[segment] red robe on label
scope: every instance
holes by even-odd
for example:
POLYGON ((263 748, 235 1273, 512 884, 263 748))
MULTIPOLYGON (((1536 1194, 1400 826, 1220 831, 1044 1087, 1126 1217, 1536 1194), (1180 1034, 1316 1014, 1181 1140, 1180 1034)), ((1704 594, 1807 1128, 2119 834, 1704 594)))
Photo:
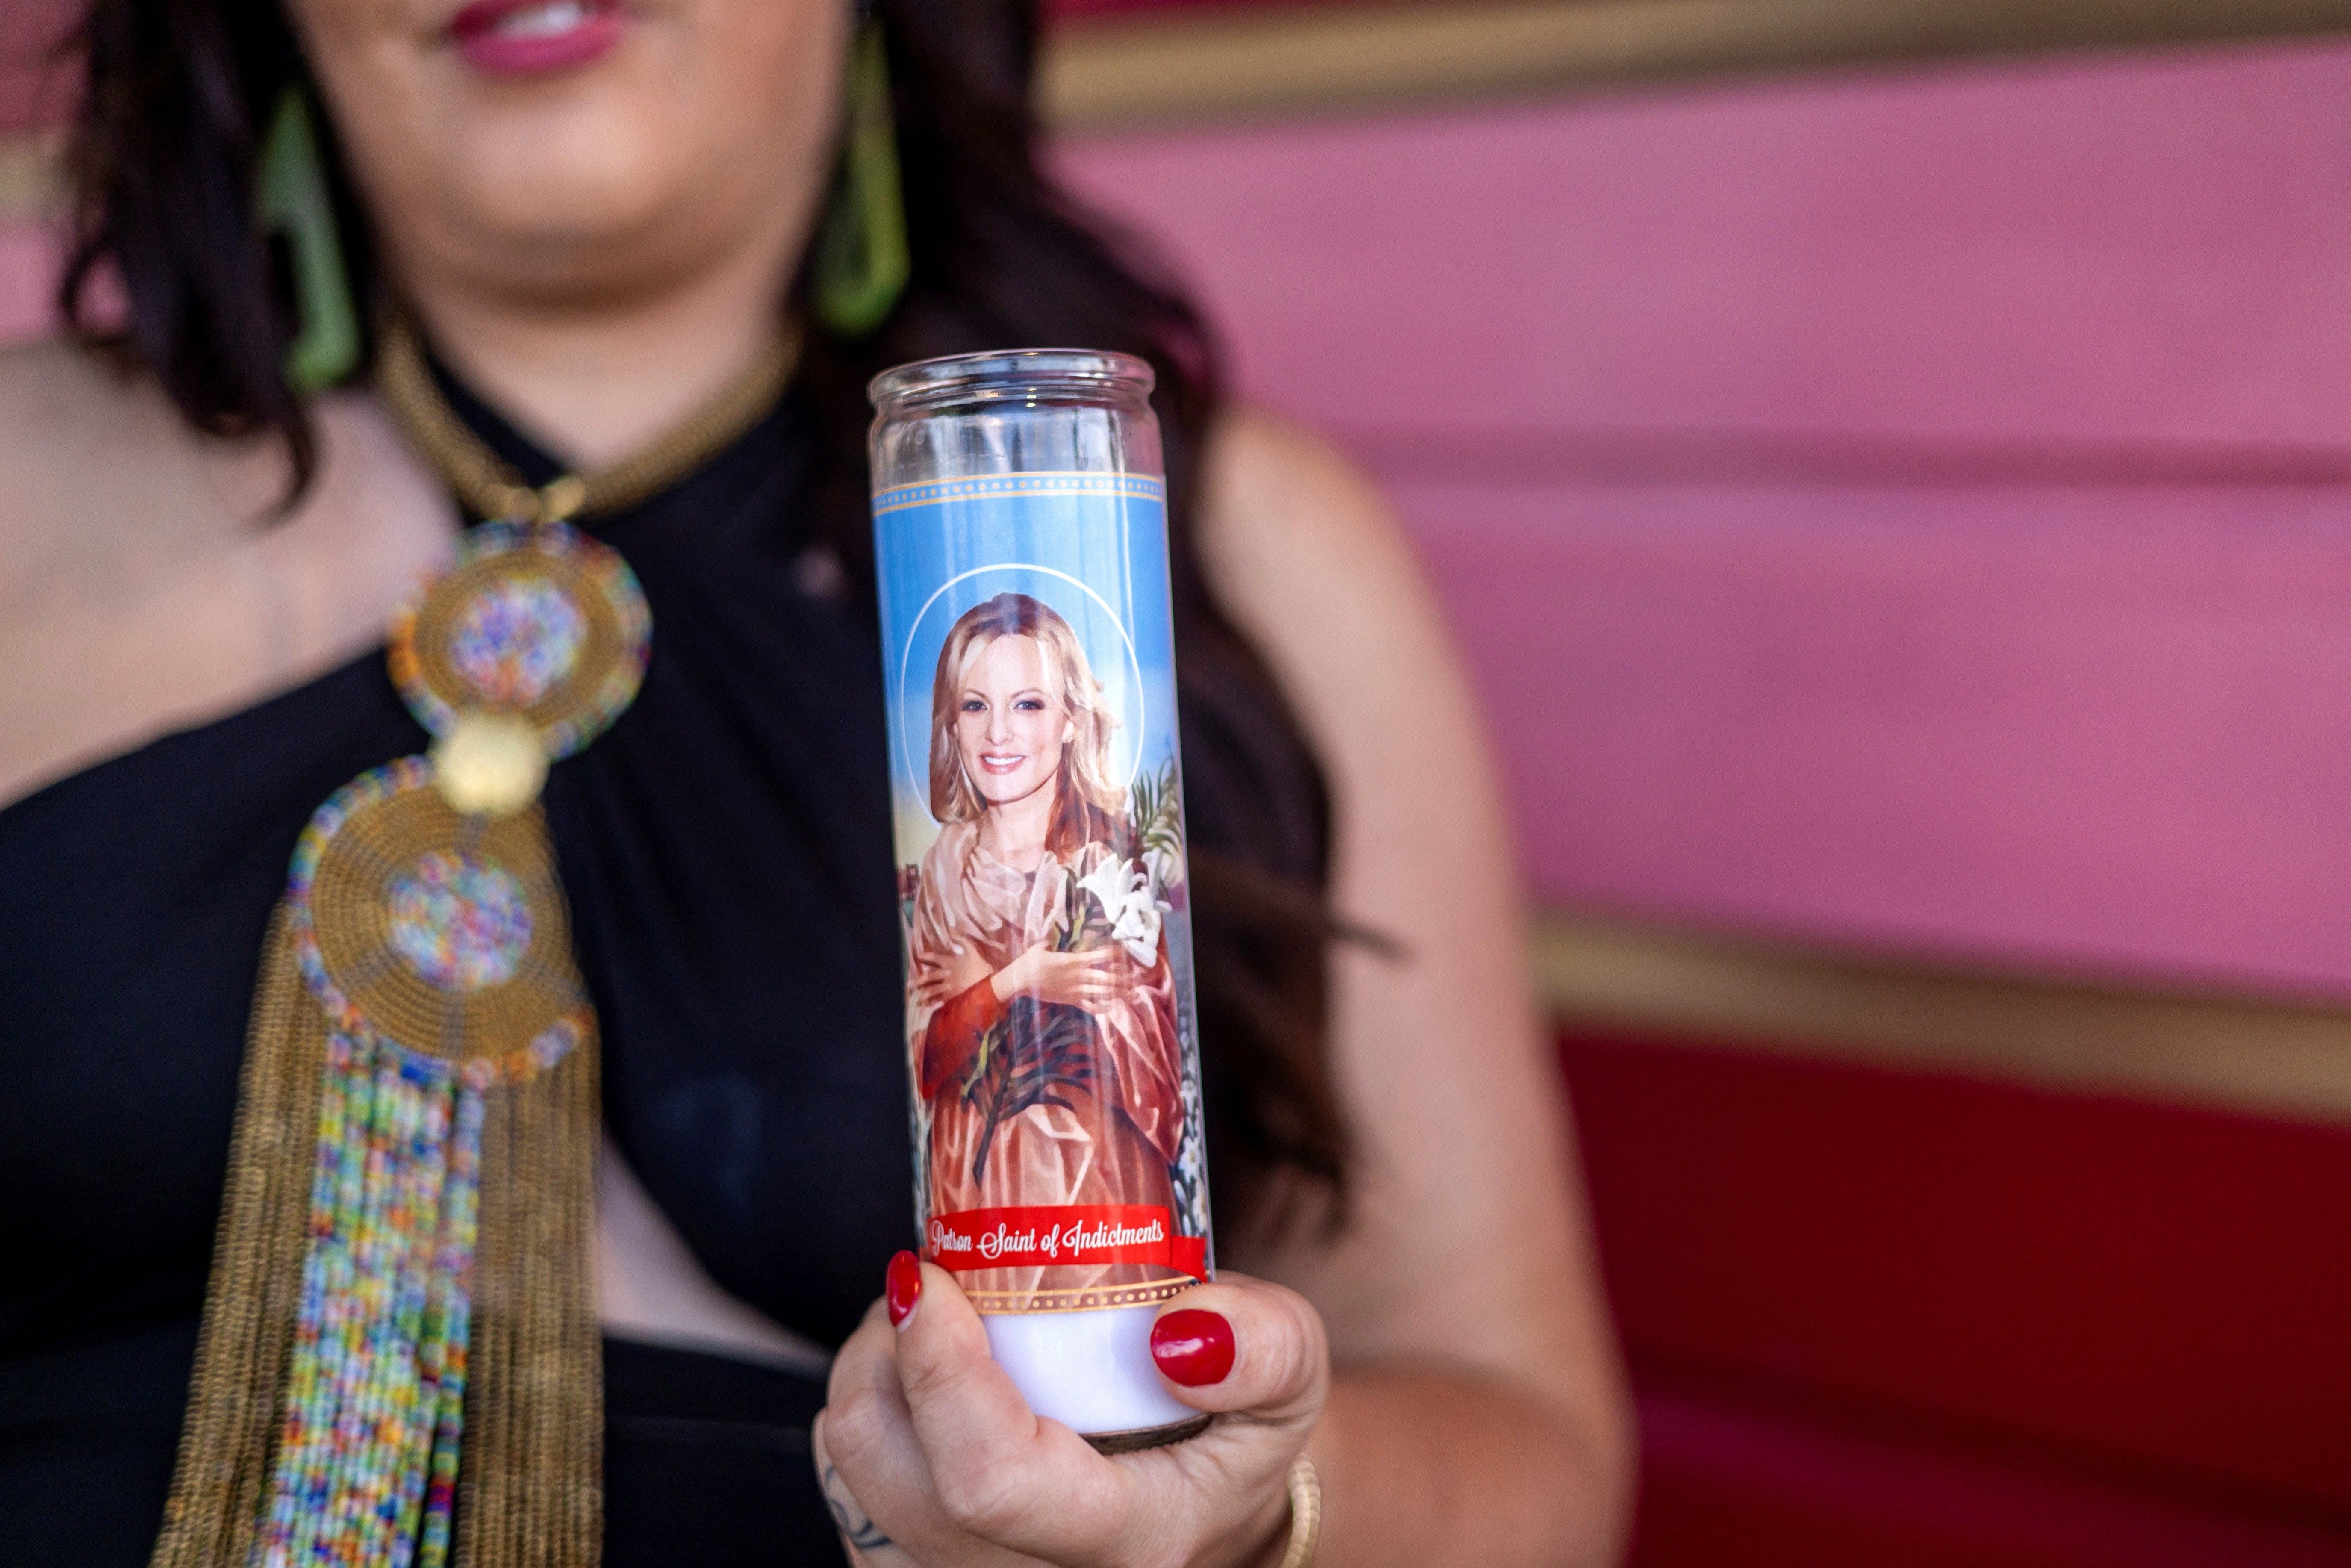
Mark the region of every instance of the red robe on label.
MULTIPOLYGON (((1062 1104, 1035 1103, 999 1121, 987 1143, 984 1173, 974 1175, 987 1119, 987 1093, 967 1099, 963 1083, 987 1032, 1008 1020, 1007 1005, 995 997, 991 977, 1024 950, 1061 935, 1071 882, 1092 875, 1114 852, 1107 843, 1089 842, 1066 862, 1049 852, 1033 875, 1008 866, 981 847, 976 821, 950 822, 924 859, 909 936, 914 977, 927 960, 985 969, 983 977, 935 1005, 910 985, 909 1021, 916 1082, 929 1107, 928 1168, 933 1215, 1008 1206, 1149 1205, 1175 1208, 1169 1170, 1182 1139, 1181 1063, 1174 988, 1163 938, 1148 965, 1127 963, 1134 983, 1077 1026, 1082 1082, 1061 1076, 1047 1092, 1062 1104)), ((985 1310, 1019 1304, 997 1296, 1128 1287, 1171 1278, 1171 1270, 1147 1263, 975 1270, 959 1277, 985 1310)), ((1057 1295, 1041 1305, 1100 1304, 1057 1295)))

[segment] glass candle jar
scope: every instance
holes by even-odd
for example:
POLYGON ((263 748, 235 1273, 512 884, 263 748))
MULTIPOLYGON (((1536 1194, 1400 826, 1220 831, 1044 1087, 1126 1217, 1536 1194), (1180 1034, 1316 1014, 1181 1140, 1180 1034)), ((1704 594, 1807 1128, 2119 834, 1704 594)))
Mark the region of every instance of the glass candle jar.
POLYGON ((1212 1273, 1193 988, 1162 459, 1148 366, 1125 355, 1062 349, 960 355, 893 368, 872 382, 872 475, 906 991, 917 1214, 925 1259, 952 1271, 983 1317, 992 1352, 1040 1414, 1061 1419, 1111 1452, 1179 1439, 1207 1422, 1166 1391, 1148 1349, 1158 1304, 1212 1273))

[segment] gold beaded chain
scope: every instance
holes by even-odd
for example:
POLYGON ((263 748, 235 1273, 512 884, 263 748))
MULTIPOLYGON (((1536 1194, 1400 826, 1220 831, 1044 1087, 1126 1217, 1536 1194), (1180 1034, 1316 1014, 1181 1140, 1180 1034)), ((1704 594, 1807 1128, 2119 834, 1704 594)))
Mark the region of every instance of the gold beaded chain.
POLYGON ((540 486, 531 486, 463 423, 436 387, 416 331, 404 314, 392 310, 378 326, 377 387, 402 430, 467 508, 484 518, 540 523, 618 511, 642 501, 678 481, 750 429, 777 402, 798 364, 801 341, 797 327, 786 326, 768 340, 756 362, 688 420, 633 455, 587 474, 566 473, 540 486))

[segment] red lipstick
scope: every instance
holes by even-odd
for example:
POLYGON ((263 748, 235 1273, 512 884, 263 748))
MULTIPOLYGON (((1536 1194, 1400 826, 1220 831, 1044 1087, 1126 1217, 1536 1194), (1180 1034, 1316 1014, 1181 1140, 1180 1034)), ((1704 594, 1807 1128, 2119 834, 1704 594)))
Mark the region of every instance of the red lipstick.
POLYGON ((539 75, 577 68, 603 56, 619 41, 625 23, 618 0, 476 0, 453 17, 448 30, 461 55, 476 69, 497 76, 539 75))

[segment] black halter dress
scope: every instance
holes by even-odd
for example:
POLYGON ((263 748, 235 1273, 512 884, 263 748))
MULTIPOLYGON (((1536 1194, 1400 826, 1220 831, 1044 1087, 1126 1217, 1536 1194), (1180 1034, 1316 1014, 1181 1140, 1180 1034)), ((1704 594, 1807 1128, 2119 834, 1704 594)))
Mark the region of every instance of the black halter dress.
MULTIPOLYGON (((637 571, 653 612, 653 658, 639 698, 606 736, 553 769, 545 799, 578 946, 603 1031, 606 1124, 647 1189, 718 1284, 789 1328, 830 1346, 850 1333, 914 1229, 879 655, 870 606, 841 597, 805 533, 813 433, 791 400, 685 481, 636 508, 590 523, 637 571)), ((316 806, 357 773, 427 745, 392 685, 381 650, 242 713, 154 741, 0 810, 0 1563, 141 1568, 152 1549, 171 1477, 221 1196, 249 1005, 266 925, 299 833, 316 806)), ((607 1565, 837 1564, 841 1552, 810 1472, 806 1430, 824 1394, 817 1380, 763 1365, 607 1339, 607 1565)), ((463 417, 535 484, 556 466, 456 386, 444 386, 463 417)))

